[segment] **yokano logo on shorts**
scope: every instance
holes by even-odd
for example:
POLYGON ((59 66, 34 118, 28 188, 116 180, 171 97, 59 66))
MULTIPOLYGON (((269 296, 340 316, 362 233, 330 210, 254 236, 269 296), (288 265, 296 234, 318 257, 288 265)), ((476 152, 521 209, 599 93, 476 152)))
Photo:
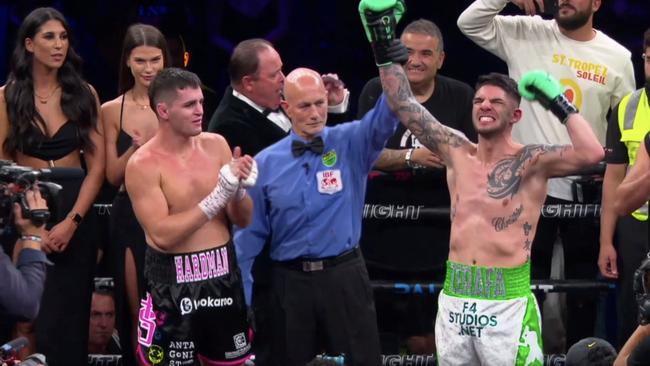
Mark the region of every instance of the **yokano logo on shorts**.
POLYGON ((207 307, 211 308, 229 306, 233 305, 234 300, 230 297, 224 298, 214 298, 210 297, 201 299, 193 300, 187 297, 181 299, 179 306, 181 311, 181 315, 186 315, 197 309, 207 307))

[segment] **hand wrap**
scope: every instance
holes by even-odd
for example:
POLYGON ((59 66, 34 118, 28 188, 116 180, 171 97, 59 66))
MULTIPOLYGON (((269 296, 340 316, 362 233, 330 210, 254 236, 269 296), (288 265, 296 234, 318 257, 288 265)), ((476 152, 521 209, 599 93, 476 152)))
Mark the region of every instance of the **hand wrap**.
POLYGON ((218 183, 210 194, 207 195, 198 205, 204 214, 210 219, 217 215, 228 203, 236 193, 239 187, 239 180, 231 171, 229 164, 224 164, 220 170, 218 183))
POLYGON ((252 164, 251 171, 246 179, 240 181, 240 185, 237 191, 237 200, 241 200, 245 197, 246 189, 254 186, 256 182, 258 175, 258 170, 257 165, 254 159, 252 164))

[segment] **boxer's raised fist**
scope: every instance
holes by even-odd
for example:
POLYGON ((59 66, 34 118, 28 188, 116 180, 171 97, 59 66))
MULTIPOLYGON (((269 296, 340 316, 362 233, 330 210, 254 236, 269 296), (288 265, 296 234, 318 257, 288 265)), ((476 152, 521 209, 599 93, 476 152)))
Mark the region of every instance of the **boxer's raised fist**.
POLYGON ((392 52, 387 48, 395 47, 395 39, 396 41, 395 29, 405 10, 403 0, 362 0, 359 4, 359 11, 362 23, 368 39, 372 44, 377 66, 384 66, 389 65, 394 62, 403 63, 401 57, 395 58, 390 56, 392 52))
POLYGON ((537 101, 545 108, 550 110, 553 114, 559 118, 562 123, 566 123, 567 118, 570 114, 578 112, 577 108, 567 100, 564 94, 564 89, 557 79, 556 79, 544 71, 536 70, 525 73, 519 82, 518 89, 520 94, 526 99, 532 101, 537 101))

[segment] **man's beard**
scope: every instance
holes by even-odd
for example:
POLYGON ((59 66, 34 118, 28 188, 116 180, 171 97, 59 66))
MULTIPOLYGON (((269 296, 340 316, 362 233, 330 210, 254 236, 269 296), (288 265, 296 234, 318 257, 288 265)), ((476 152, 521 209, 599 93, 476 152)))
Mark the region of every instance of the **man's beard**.
POLYGON ((589 10, 581 11, 576 10, 575 7, 571 6, 575 12, 574 15, 562 18, 560 17, 560 13, 559 11, 553 16, 559 26, 562 28, 570 31, 578 29, 586 24, 592 14, 589 10))

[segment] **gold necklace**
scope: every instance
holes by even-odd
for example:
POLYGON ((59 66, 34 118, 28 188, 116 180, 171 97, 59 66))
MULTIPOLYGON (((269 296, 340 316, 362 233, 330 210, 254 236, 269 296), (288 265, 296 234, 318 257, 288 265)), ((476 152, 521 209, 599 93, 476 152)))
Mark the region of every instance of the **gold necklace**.
POLYGON ((43 97, 36 93, 36 90, 34 90, 34 94, 38 100, 41 104, 46 104, 60 86, 56 86, 46 97, 43 97))
POLYGON ((132 91, 131 92, 131 96, 132 100, 140 110, 145 110, 149 108, 149 105, 145 104, 141 104, 137 102, 134 95, 132 91))

